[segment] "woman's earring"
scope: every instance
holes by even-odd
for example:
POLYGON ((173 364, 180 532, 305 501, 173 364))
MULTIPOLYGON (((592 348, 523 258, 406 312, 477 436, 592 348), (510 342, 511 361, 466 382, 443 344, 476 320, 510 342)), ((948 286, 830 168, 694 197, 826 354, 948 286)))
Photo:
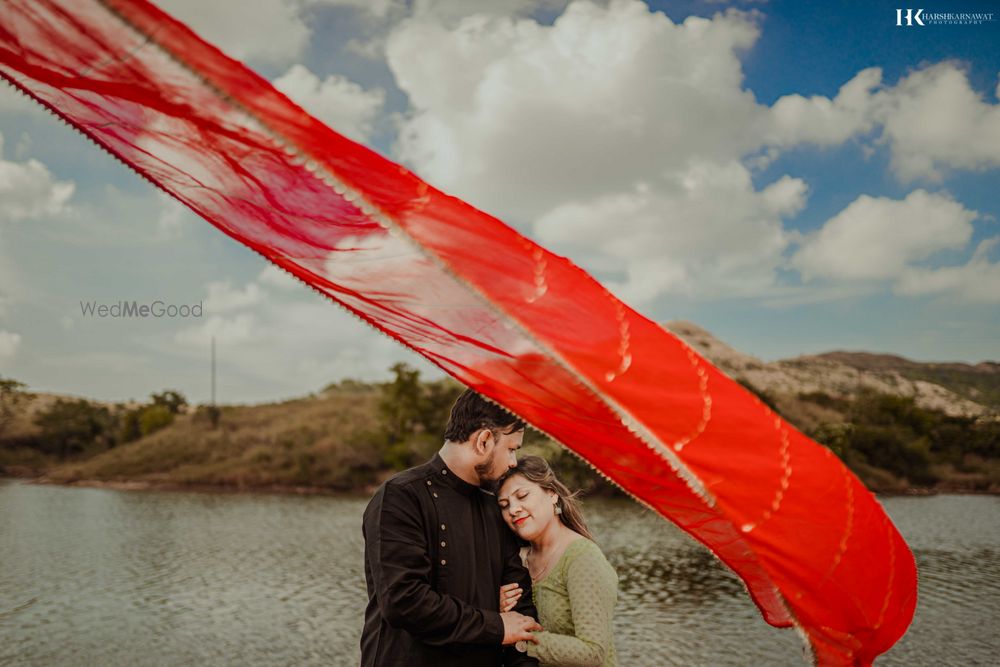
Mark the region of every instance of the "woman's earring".
POLYGON ((557 515, 561 515, 563 511, 561 507, 559 505, 555 505, 554 508, 554 513, 557 515))

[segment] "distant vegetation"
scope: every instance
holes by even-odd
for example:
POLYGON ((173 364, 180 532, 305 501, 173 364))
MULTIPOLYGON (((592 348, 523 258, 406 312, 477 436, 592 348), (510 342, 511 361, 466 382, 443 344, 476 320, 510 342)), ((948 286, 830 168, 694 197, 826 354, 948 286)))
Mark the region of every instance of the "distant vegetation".
POLYGON ((782 416, 816 441, 827 446, 871 488, 884 491, 905 491, 913 487, 958 490, 1000 492, 1000 423, 997 419, 950 416, 942 412, 918 407, 913 398, 866 391, 861 391, 848 398, 834 397, 819 391, 791 397, 775 397, 763 392, 755 392, 782 416))
MULTIPOLYGON (((277 404, 191 408, 181 393, 167 389, 142 403, 109 405, 80 399, 58 398, 25 415, 35 399, 18 381, 0 378, 0 473, 44 474, 56 481, 95 480, 132 481, 181 485, 200 484, 247 488, 309 487, 343 491, 365 491, 392 473, 428 459, 439 446, 450 406, 463 388, 454 380, 421 381, 418 371, 404 364, 395 365, 389 382, 373 384, 347 380, 329 385, 316 395, 277 404)), ((866 392, 840 398, 819 392, 795 395, 770 395, 743 384, 807 435, 830 448, 873 490, 902 492, 914 488, 1000 492, 1000 420, 951 416, 918 407, 912 398, 866 392)), ((592 493, 613 492, 611 486, 574 454, 530 429, 524 452, 544 455, 569 485, 592 493)))
POLYGON ((33 413, 28 428, 21 428, 19 433, 12 432, 18 407, 30 402, 34 395, 24 391, 24 383, 0 379, 0 442, 9 462, 12 450, 27 450, 36 454, 65 460, 83 455, 91 456, 151 434, 170 425, 174 419, 188 404, 180 392, 170 390, 151 395, 148 403, 129 406, 122 404, 106 405, 83 399, 58 398, 46 407, 33 413))
POLYGON ((0 441, 4 437, 9 426, 13 422, 18 405, 22 403, 25 397, 23 389, 26 385, 13 379, 6 379, 0 378, 0 441))

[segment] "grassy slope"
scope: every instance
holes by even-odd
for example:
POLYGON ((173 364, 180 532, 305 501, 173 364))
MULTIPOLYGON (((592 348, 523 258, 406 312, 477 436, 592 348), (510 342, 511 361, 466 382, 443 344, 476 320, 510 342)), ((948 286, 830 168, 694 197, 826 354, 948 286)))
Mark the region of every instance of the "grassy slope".
MULTIPOLYGON (((308 486, 347 491, 363 491, 390 472, 383 462, 383 453, 374 434, 378 428, 377 403, 379 390, 368 387, 332 388, 318 397, 303 398, 282 403, 224 408, 218 429, 189 415, 182 415, 169 427, 139 440, 78 461, 57 464, 50 459, 30 461, 5 461, 0 447, 0 466, 15 464, 46 471, 48 479, 61 482, 92 480, 179 485, 199 484, 243 488, 308 486)), ((779 412, 806 433, 825 423, 839 423, 847 417, 834 406, 822 405, 788 393, 770 396, 779 412)), ((982 461, 975 470, 957 470, 950 466, 938 467, 939 490, 1000 489, 1000 461, 982 461)), ((907 481, 879 468, 856 463, 854 470, 869 488, 879 491, 904 492, 911 489, 907 481)), ((553 462, 576 488, 601 487, 601 482, 583 466, 553 462)), ((544 453, 557 458, 558 448, 550 444, 544 453)))
POLYGON ((380 456, 369 435, 376 427, 376 393, 371 390, 333 390, 317 398, 304 398, 276 404, 224 408, 218 429, 187 414, 182 415, 170 426, 137 441, 114 448, 87 460, 64 464, 48 471, 47 477, 55 481, 68 482, 79 480, 135 481, 171 484, 204 484, 241 487, 282 486, 309 486, 340 490, 362 488, 375 480, 380 456))

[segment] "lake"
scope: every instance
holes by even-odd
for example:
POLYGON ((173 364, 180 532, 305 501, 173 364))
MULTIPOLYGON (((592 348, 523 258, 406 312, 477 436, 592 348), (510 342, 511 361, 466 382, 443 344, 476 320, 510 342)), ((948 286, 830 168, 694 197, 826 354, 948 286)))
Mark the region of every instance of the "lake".
MULTIPOLYGON (((34 485, 14 480, 0 480, 0 665, 357 665, 365 597, 360 520, 367 498, 106 490, 34 485)), ((594 534, 619 574, 621 584, 616 615, 616 643, 621 665, 804 665, 802 643, 793 629, 777 630, 764 623, 739 581, 703 548, 673 526, 628 500, 592 499, 584 506, 594 534)), ((920 575, 917 613, 908 633, 876 665, 988 665, 1000 661, 1000 497, 943 495, 926 497, 890 497, 880 499, 915 553, 920 575)))

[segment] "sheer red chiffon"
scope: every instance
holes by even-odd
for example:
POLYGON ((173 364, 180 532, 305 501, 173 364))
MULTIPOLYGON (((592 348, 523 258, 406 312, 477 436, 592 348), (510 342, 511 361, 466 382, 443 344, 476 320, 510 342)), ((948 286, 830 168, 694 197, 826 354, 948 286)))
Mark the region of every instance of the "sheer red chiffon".
POLYGON ((248 68, 227 56, 151 4, 137 0, 9 0, 0 5, 0 75, 210 223, 483 394, 499 402, 575 452, 628 493, 699 540, 740 577, 768 624, 799 628, 817 664, 868 664, 906 632, 916 603, 916 569, 911 552, 877 500, 830 451, 807 438, 675 336, 628 307, 572 262, 544 249, 495 218, 427 185, 419 177, 314 119, 248 68))

